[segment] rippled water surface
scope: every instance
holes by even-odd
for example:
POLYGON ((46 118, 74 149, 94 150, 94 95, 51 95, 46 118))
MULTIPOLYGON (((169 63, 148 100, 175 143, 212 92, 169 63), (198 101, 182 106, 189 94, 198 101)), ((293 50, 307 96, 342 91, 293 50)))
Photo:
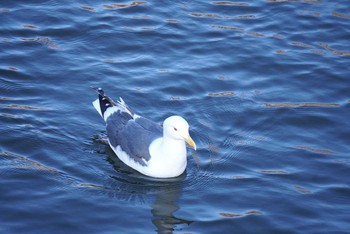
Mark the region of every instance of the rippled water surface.
POLYGON ((0 6, 0 220, 0 233, 271 233, 347 233, 350 229, 350 111, 350 4, 348 0, 331 1, 323 0, 199 1, 145 1, 135 2, 95 1, 1 1, 0 6), (104 88, 107 94, 115 98, 120 95, 138 113, 160 122, 169 115, 176 114, 184 116, 191 125, 191 133, 198 146, 197 151, 188 151, 188 170, 179 178, 160 180, 145 177, 122 164, 101 138, 105 133, 104 122, 90 104, 97 96, 90 86, 104 88))

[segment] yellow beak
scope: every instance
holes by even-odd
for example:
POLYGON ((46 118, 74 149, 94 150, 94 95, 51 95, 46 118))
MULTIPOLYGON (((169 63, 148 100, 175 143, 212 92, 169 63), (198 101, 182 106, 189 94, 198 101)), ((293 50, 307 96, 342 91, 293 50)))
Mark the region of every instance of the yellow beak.
POLYGON ((185 140, 188 145, 195 150, 196 150, 196 145, 192 138, 190 136, 186 136, 188 137, 185 137, 185 140))

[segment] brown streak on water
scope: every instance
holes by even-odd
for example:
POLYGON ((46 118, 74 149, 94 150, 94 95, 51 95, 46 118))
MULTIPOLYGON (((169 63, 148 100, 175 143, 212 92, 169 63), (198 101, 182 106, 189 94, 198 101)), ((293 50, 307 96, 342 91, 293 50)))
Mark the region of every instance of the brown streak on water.
POLYGON ((227 96, 231 96, 235 95, 235 93, 230 91, 225 91, 227 92, 213 93, 209 93, 208 96, 213 97, 220 97, 227 96))
POLYGON ((170 99, 173 101, 180 101, 187 100, 187 98, 183 97, 171 97, 170 99))
POLYGON ((112 10, 119 9, 134 7, 141 5, 146 4, 146 2, 130 2, 132 3, 127 3, 121 4, 117 3, 115 4, 103 5, 104 8, 112 10))
POLYGON ((179 23, 179 21, 174 19, 168 19, 164 21, 167 21, 165 22, 172 23, 179 23))
POLYGON ((201 17, 216 18, 224 18, 224 16, 220 16, 215 14, 205 13, 191 13, 192 16, 197 17, 201 17))
POLYGON ((247 32, 247 34, 255 37, 264 37, 265 35, 261 33, 253 32, 247 32))
POLYGON ((230 16, 226 16, 214 14, 208 13, 191 13, 192 16, 197 17, 215 18, 224 19, 254 19, 257 17, 254 15, 246 15, 230 16))
POLYGON ((47 47, 47 48, 54 49, 58 49, 59 47, 53 42, 52 41, 52 40, 46 37, 37 37, 35 38, 22 38, 19 40, 26 41, 30 41, 37 42, 47 47))
POLYGON ((313 46, 299 42, 291 42, 290 44, 294 46, 306 48, 312 48, 313 46))
POLYGON ((131 18, 136 19, 150 19, 153 17, 148 15, 144 15, 142 16, 134 16, 131 18))
POLYGON ((106 59, 101 61, 104 61, 102 62, 111 63, 123 63, 124 61, 120 59, 106 59))
POLYGON ((88 11, 96 11, 96 9, 92 7, 88 6, 80 6, 80 8, 88 11))
POLYGON ((332 53, 336 55, 343 56, 350 56, 350 52, 337 50, 332 48, 327 44, 329 43, 319 42, 318 41, 318 45, 322 47, 332 53))
POLYGON ((241 217, 244 215, 240 214, 228 213, 221 212, 220 214, 219 212, 219 215, 224 217, 231 218, 237 217, 241 217))
POLYGON ((335 152, 330 150, 324 149, 317 149, 307 146, 302 145, 298 146, 295 146, 291 148, 301 149, 317 153, 324 154, 333 155, 337 153, 335 152))
POLYGON ((24 28, 33 29, 37 29, 38 27, 30 24, 26 24, 21 26, 24 28))
POLYGON ((267 0, 268 3, 276 3, 291 2, 297 2, 304 3, 313 4, 317 4, 321 2, 321 0, 267 0))
POLYGON ((14 67, 10 66, 12 67, 8 67, 9 70, 14 71, 18 71, 18 68, 14 67))
POLYGON ((283 108, 287 108, 291 107, 295 108, 300 107, 336 107, 340 106, 340 104, 332 103, 266 103, 264 104, 266 107, 283 108))
POLYGON ((334 16, 340 18, 346 19, 350 19, 350 15, 342 13, 341 13, 334 11, 332 12, 332 16, 334 16))
POLYGON ((259 215, 263 214, 261 211, 257 210, 252 210, 245 212, 245 214, 250 215, 259 215))
POLYGON ((239 2, 223 1, 218 1, 216 2, 212 2, 212 4, 216 5, 220 5, 235 6, 249 6, 250 4, 246 2, 239 2))
POLYGON ((309 194, 313 193, 309 190, 299 185, 295 185, 293 186, 296 191, 302 194, 309 194))
POLYGON ((322 50, 317 50, 313 49, 315 50, 309 50, 308 52, 313 54, 320 55, 325 55, 326 53, 322 50))
POLYGON ((27 169, 31 169, 43 171, 47 171, 55 173, 59 173, 59 171, 53 168, 48 167, 40 163, 23 156, 13 153, 6 151, 1 151, 0 154, 0 156, 17 159, 20 160, 20 161, 15 164, 17 165, 12 165, 16 168, 27 169))
POLYGON ((143 27, 139 29, 142 29, 140 30, 151 31, 156 29, 152 27, 143 27))
POLYGON ((284 170, 258 170, 258 172, 265 174, 279 175, 280 174, 289 174, 289 172, 284 170))
POLYGON ((219 25, 212 25, 211 28, 223 29, 225 30, 240 31, 245 31, 241 28, 234 27, 219 25))
POLYGON ((224 212, 220 212, 219 215, 227 218, 236 218, 248 215, 262 215, 263 213, 261 211, 257 210, 251 210, 247 211, 243 213, 239 214, 240 213, 232 213, 224 212))
POLYGON ((274 51, 278 54, 285 54, 287 52, 284 50, 279 49, 279 50, 274 51))
POLYGON ((320 12, 312 11, 301 11, 300 14, 303 15, 311 16, 316 17, 320 17, 321 15, 321 13, 320 12))
POLYGON ((0 104, 1 107, 12 109, 18 109, 33 110, 47 110, 49 109, 39 107, 27 106, 23 105, 19 105, 15 104, 7 105, 0 104))

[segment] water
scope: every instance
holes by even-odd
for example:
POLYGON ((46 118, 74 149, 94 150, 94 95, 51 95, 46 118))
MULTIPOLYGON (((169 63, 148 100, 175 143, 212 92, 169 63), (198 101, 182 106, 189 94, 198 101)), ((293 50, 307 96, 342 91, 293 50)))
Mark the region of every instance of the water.
POLYGON ((82 1, 2 1, 0 5, 0 176, 0 233, 272 233, 349 233, 350 224, 350 146, 349 110, 350 24, 350 5, 347 0, 331 1, 306 0, 280 1, 275 0, 228 2, 202 1, 147 1, 142 2, 82 1), (160 180, 147 178, 128 168, 119 161, 108 146, 100 142, 100 136, 105 134, 104 124, 90 103, 97 97, 89 86, 102 87, 110 97, 121 96, 138 113, 160 122, 169 115, 176 114, 184 116, 191 125, 191 134, 197 143, 198 151, 189 151, 187 173, 176 179, 160 180))

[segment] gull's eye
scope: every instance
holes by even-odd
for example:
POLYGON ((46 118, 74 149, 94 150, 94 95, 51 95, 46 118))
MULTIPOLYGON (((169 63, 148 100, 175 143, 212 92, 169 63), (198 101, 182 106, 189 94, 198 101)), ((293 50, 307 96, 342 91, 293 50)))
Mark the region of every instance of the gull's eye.
POLYGON ((177 128, 174 127, 174 130, 177 131, 177 128))

